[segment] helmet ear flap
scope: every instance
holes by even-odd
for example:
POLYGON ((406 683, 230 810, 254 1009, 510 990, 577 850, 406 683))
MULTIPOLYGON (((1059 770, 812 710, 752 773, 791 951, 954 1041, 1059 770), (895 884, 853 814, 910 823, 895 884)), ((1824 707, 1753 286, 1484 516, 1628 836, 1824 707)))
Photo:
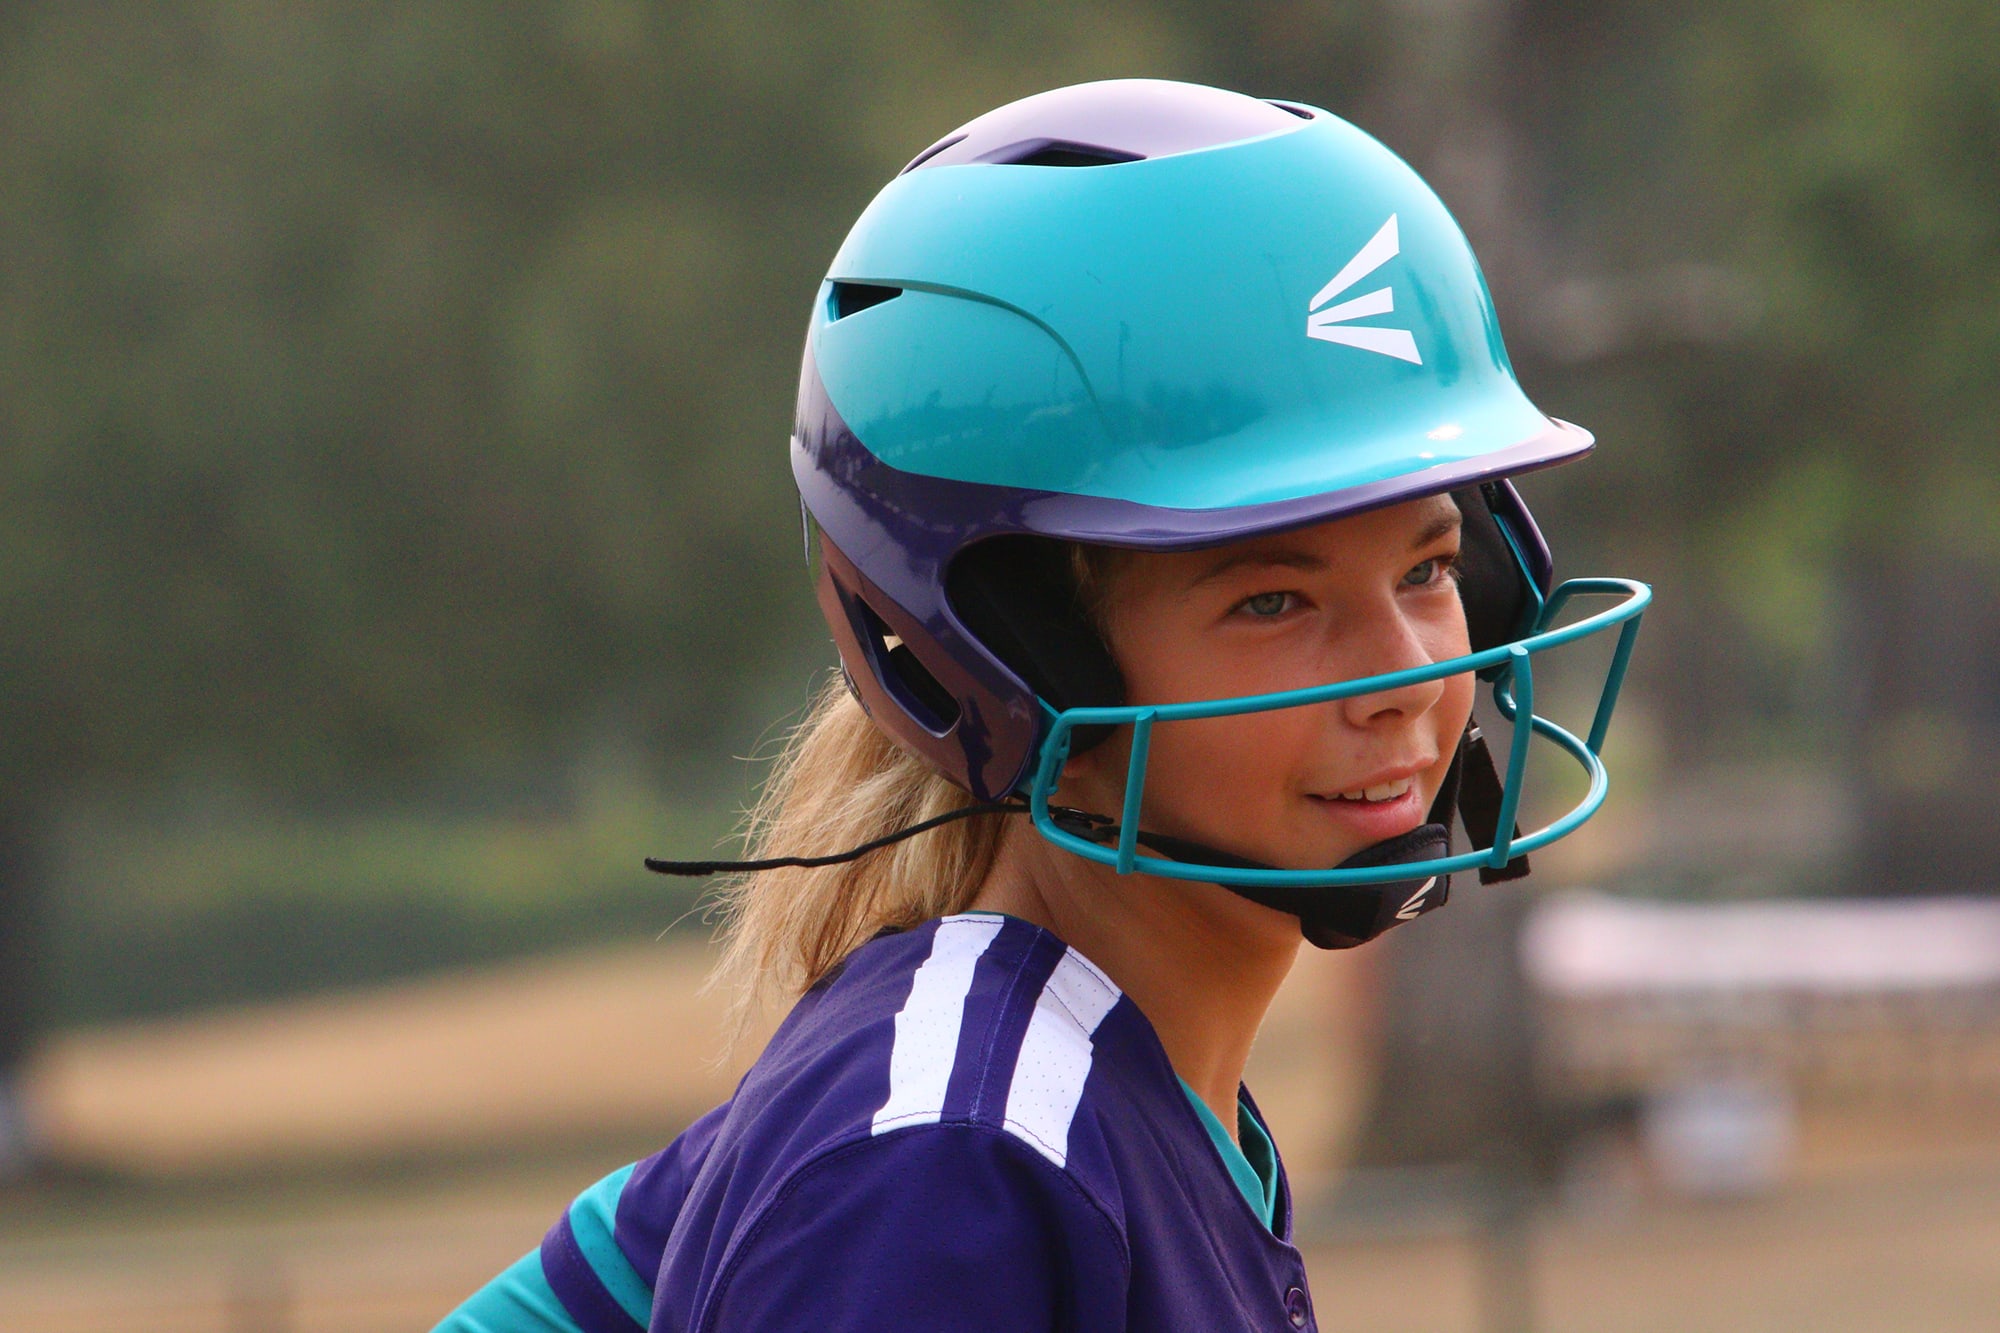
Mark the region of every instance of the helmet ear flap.
MULTIPOLYGON (((951 607, 975 637, 1018 674, 1049 707, 1116 706, 1125 700, 1125 684, 1108 647, 1082 607, 1066 544, 1049 539, 1011 536, 991 539, 968 548, 953 563, 945 584, 951 607)), ((1100 742, 1113 728, 1080 726, 1071 734, 1073 754, 1100 742)))
POLYGON ((1461 542, 1458 564, 1461 573, 1460 592, 1465 611, 1470 647, 1476 652, 1510 643, 1532 632, 1550 582, 1547 568, 1531 569, 1527 562, 1544 549, 1518 496, 1502 481, 1451 491, 1462 515, 1461 542), (1528 531, 1510 533, 1502 524, 1525 525, 1528 531))

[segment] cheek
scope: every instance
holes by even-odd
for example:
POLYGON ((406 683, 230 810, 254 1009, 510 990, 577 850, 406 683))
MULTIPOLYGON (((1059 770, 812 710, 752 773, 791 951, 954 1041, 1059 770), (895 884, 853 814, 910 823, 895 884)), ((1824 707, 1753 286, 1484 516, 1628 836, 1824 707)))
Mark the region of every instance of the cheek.
MULTIPOLYGON (((1441 692, 1431 711, 1437 730, 1436 735, 1447 761, 1472 717, 1478 683, 1475 675, 1468 673, 1444 678, 1440 683, 1441 692)), ((1419 633, 1431 661, 1444 661, 1469 654, 1472 650, 1462 604, 1454 597, 1451 605, 1419 633)))
POLYGON ((1190 831, 1257 828, 1282 813, 1282 802, 1273 798, 1287 789, 1291 775, 1305 768, 1324 731, 1324 722, 1311 716, 1320 710, 1306 708, 1158 725, 1151 738, 1146 787, 1148 818, 1163 827, 1190 831))
MULTIPOLYGON (((1222 718, 1157 724, 1151 734, 1144 785, 1143 822, 1151 830, 1213 841, 1219 829, 1253 829, 1272 817, 1278 806, 1271 796, 1285 787, 1285 779, 1310 753, 1319 729, 1306 714, 1316 710, 1297 709, 1222 718)), ((1062 800, 1115 815, 1122 803, 1130 756, 1130 733, 1126 730, 1071 762, 1064 771, 1062 800)))
POLYGON ((1453 733, 1462 732, 1470 720, 1475 701, 1477 683, 1475 675, 1467 674, 1449 677, 1443 682, 1444 688, 1436 709, 1441 724, 1453 733))
POLYGON ((1444 689, 1432 713, 1436 723, 1435 739, 1440 757, 1439 763, 1426 775, 1423 788, 1428 798, 1434 798, 1441 788, 1460 739, 1470 722, 1475 702, 1477 683, 1472 674, 1447 678, 1443 683, 1444 689))

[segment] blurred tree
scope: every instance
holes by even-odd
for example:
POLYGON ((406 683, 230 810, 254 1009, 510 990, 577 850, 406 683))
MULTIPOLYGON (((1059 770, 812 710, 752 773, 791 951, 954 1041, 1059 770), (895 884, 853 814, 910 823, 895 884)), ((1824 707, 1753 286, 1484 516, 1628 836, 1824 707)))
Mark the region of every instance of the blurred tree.
POLYGON ((20 6, 0 74, 6 174, 0 423, 9 511, 0 593, 8 617, 0 769, 11 791, 209 763, 299 792, 336 790, 357 772, 521 753, 611 693, 676 742, 699 745, 754 668, 807 619, 783 449, 801 310, 846 220, 930 131, 979 104, 1108 64, 1155 64, 1163 53, 1156 25, 1076 10, 1062 16, 760 6, 291 4, 20 6))
POLYGON ((1684 761, 1787 750, 1842 773, 1860 812, 1839 887, 1875 892, 1993 890, 2000 831, 1988 815, 2000 773, 2000 471, 1988 429, 2000 405, 2000 212, 2000 12, 1968 0, 1930 0, 1889 13, 1855 5, 1767 0, 1662 11, 1643 5, 1529 6, 1522 39, 1526 116, 1549 148, 1550 193, 1572 245, 1624 279, 1543 307, 1551 368, 1627 437, 1575 494, 1603 540, 1620 541, 1666 563, 1675 586, 1649 639, 1650 683, 1675 721, 1671 743, 1684 761))
POLYGON ((171 0, 140 4, 43 2, 6 6, 0 37, 0 549, 0 937, 26 911, 27 856, 52 806, 71 794, 168 779, 230 783, 285 800, 340 801, 382 780, 439 771, 510 772, 534 765, 587 729, 614 726, 662 753, 711 754, 780 680, 799 692, 819 650, 784 449, 806 302, 843 230, 877 185, 941 130, 989 105, 1056 82, 1171 67, 1179 42, 1170 23, 1138 4, 767 3, 697 6, 582 0, 531 3, 171 0))

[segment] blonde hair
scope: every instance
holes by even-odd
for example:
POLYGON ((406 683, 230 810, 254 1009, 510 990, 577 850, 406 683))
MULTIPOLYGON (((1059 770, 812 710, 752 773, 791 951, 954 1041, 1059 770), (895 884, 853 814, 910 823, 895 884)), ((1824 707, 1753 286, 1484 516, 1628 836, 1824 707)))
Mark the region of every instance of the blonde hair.
MULTIPOLYGON (((977 816, 956 821, 846 863, 816 868, 786 868, 730 877, 716 888, 723 950, 708 984, 731 992, 732 1031, 740 1032, 765 1002, 799 997, 853 950, 885 928, 905 929, 966 908, 993 866, 1003 819, 977 816)), ((789 735, 745 823, 748 858, 818 855, 839 852, 971 803, 971 796, 921 760, 901 749, 868 718, 837 674, 816 695, 805 718, 789 735)))
MULTIPOLYGON (((728 877, 714 891, 722 953, 707 984, 730 993, 732 1038, 740 1035, 764 1003, 801 996, 853 950, 887 927, 901 929, 967 909, 993 866, 1006 820, 971 816, 847 862, 819 868, 786 868, 728 877)), ((821 687, 803 720, 789 733, 746 820, 746 857, 814 856, 840 852, 972 803, 972 797, 922 760, 901 749, 870 719, 836 673, 821 687)), ((1105 635, 1110 586, 1130 552, 1070 544, 1065 561, 1080 611, 1105 635)))

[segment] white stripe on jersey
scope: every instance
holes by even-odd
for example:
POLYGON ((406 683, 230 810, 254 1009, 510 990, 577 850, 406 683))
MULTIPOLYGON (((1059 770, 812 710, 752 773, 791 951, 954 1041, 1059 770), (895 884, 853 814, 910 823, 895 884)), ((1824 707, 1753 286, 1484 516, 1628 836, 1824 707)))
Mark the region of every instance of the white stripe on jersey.
POLYGON ((1000 917, 981 914, 943 918, 935 931, 929 956, 914 972, 910 994, 894 1020, 894 1039, 890 1060, 890 1092, 887 1100, 872 1118, 873 1134, 908 1125, 935 1123, 940 1117, 957 1052, 964 1006, 978 962, 1004 925, 1000 917))
POLYGON ((1069 1131, 1093 1063, 1093 1034, 1122 994, 1104 973, 1072 948, 1066 951, 1039 996, 1016 1062, 1005 1111, 1004 1128, 1033 1146, 1059 1168, 1066 1163, 1069 1131))

